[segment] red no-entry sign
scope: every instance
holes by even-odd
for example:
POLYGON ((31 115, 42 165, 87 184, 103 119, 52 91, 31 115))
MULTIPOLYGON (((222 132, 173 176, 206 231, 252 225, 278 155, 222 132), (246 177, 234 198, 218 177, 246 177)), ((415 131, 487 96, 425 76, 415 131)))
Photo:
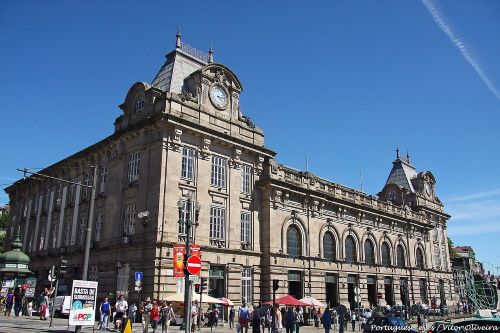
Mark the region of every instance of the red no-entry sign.
POLYGON ((382 293, 380 292, 377 293, 377 298, 380 299, 384 298, 383 297, 382 293))
POLYGON ((187 269, 190 274, 197 275, 200 273, 202 265, 201 264, 201 260, 199 257, 195 256, 190 256, 187 261, 187 269))

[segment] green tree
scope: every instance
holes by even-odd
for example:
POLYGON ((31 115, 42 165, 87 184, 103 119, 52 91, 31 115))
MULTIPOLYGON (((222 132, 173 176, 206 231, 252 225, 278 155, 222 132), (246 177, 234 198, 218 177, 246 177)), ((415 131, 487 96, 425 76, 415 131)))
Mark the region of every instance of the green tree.
POLYGON ((448 237, 448 245, 449 251, 451 258, 456 258, 457 256, 457 254, 454 248, 454 245, 452 240, 448 237))
POLYGON ((4 213, 0 215, 0 230, 6 230, 9 217, 9 215, 8 213, 4 213))

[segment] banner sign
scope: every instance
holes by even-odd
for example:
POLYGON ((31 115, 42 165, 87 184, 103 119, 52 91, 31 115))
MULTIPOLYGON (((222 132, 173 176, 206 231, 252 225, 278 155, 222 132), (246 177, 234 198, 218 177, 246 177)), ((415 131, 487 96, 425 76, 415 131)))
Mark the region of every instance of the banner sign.
MULTIPOLYGON (((184 264, 183 260, 186 253, 186 248, 185 244, 178 243, 173 245, 173 259, 174 263, 173 276, 176 277, 184 277, 184 264)), ((201 257, 200 246, 193 243, 190 247, 191 256, 201 257)))
POLYGON ((82 325, 93 326, 95 322, 95 313, 98 282, 92 281, 74 280, 73 283, 71 297, 71 305, 69 317, 69 325, 75 326, 78 325, 82 325))

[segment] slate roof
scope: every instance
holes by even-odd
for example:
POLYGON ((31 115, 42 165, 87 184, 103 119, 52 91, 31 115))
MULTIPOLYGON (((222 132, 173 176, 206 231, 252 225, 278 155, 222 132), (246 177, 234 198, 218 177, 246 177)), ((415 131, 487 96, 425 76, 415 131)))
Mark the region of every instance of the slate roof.
POLYGON ((416 192, 414 188, 412 183, 412 179, 416 178, 417 174, 416 170, 414 166, 410 164, 409 159, 401 157, 399 157, 393 162, 393 166, 386 182, 386 185, 391 183, 396 184, 406 189, 412 193, 416 192))

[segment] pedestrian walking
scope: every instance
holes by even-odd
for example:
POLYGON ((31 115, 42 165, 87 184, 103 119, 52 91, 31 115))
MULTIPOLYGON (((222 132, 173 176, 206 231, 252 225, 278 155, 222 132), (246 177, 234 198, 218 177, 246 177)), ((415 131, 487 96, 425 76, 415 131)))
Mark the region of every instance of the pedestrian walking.
POLYGON ((14 295, 14 299, 15 303, 14 308, 16 318, 17 317, 21 314, 22 314, 23 304, 25 294, 22 288, 20 287, 15 291, 14 295))
POLYGON ((175 314, 172 307, 170 302, 166 303, 165 303, 162 309, 162 319, 163 317, 162 326, 162 333, 168 333, 168 332, 170 325, 171 320, 175 318, 175 314))
POLYGON ((252 314, 252 333, 262 333, 261 320, 261 318, 258 311, 254 310, 252 314))
POLYGON ((130 305, 129 308, 128 313, 128 317, 130 321, 131 325, 136 322, 137 307, 135 303, 132 303, 131 307, 130 305))
POLYGON ((108 329, 108 325, 109 317, 111 313, 111 306, 109 302, 107 297, 105 297, 103 301, 101 303, 99 309, 100 316, 100 320, 98 329, 104 331, 108 329))
POLYGON ((234 327, 234 323, 235 311, 234 306, 231 306, 229 312, 229 326, 232 330, 234 327))
POLYGON ((143 333, 148 333, 150 322, 150 317, 152 306, 150 297, 147 297, 145 301, 144 302, 142 310, 142 323, 143 333))
POLYGON ((352 331, 355 331, 356 318, 356 314, 353 312, 352 311, 351 318, 352 331))
POLYGON ((326 310, 325 310, 321 318, 322 320, 323 325, 325 332, 325 333, 329 333, 331 325, 331 316, 330 311, 326 310))
POLYGON ((245 300, 243 300, 242 305, 239 309, 238 314, 238 320, 240 325, 240 329, 242 333, 248 333, 248 325, 250 318, 250 312, 248 308, 245 300))
POLYGON ((117 328, 117 321, 120 320, 123 324, 123 318, 128 312, 128 303, 125 299, 125 295, 121 294, 118 300, 115 304, 115 308, 116 312, 114 318, 115 328, 117 328))
POLYGON ((150 315, 151 317, 151 325, 153 329, 153 333, 156 333, 160 317, 160 311, 158 306, 158 302, 156 300, 152 302, 152 307, 150 315))
POLYGON ((292 307, 289 307, 286 313, 285 318, 285 325, 286 333, 293 333, 294 326, 295 322, 295 318, 294 313, 292 307))
POLYGON ((27 308, 28 316, 31 317, 32 317, 33 307, 33 302, 30 300, 28 303, 27 308))
POLYGON ((428 326, 428 320, 426 316, 424 316, 423 324, 424 330, 427 330, 428 326))
POLYGON ((6 304, 4 316, 10 316, 14 301, 14 295, 11 289, 10 288, 5 298, 5 304, 6 304))
POLYGON ((419 330, 421 330, 422 326, 422 319, 419 313, 417 316, 417 325, 419 330))
POLYGON ((52 294, 55 290, 55 288, 53 288, 49 290, 48 288, 44 288, 44 290, 42 293, 39 297, 39 307, 40 319, 42 320, 46 320, 47 318, 47 310, 49 302, 49 299, 52 294))

